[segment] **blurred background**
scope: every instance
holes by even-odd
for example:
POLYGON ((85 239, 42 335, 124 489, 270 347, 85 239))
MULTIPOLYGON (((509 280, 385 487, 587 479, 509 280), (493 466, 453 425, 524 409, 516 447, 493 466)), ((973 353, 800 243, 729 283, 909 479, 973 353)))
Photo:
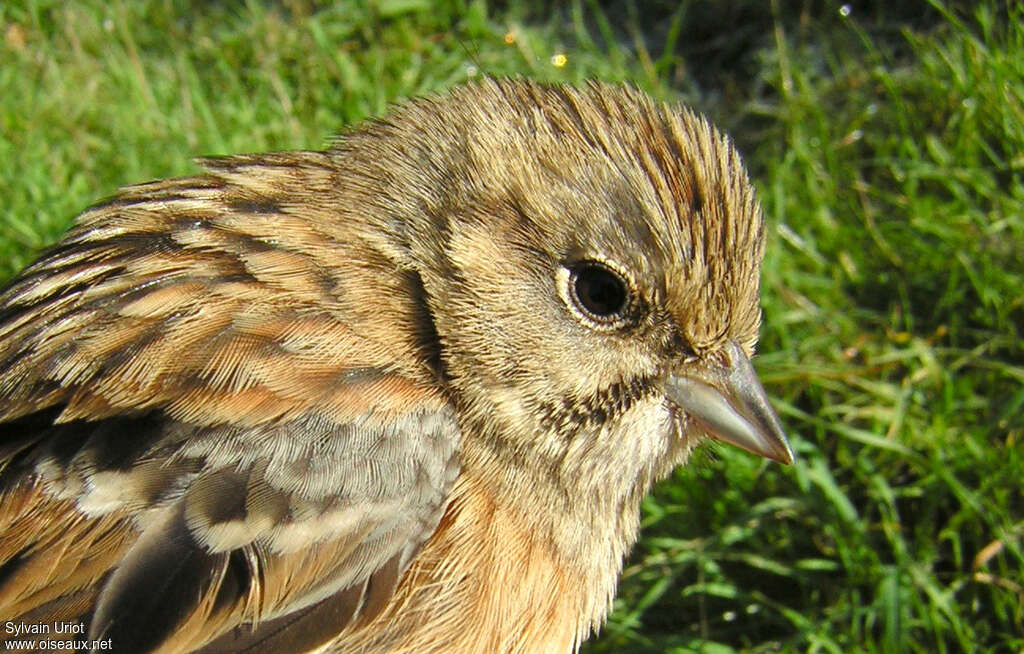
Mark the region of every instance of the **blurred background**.
POLYGON ((646 501, 643 539, 626 566, 614 615, 586 653, 783 652, 1024 652, 1024 10, 1015 2, 656 1, 513 2, 389 0, 332 3, 297 0, 86 0, 74 2, 7 0, 0 5, 0 280, 8 278, 60 235, 79 211, 127 184, 196 172, 191 156, 320 147, 349 123, 384 112, 391 103, 487 75, 579 83, 591 79, 630 83, 662 99, 692 104, 733 135, 755 179, 770 229, 763 292, 765 319, 757 367, 791 435, 799 461, 787 469, 726 448, 706 446, 646 501))

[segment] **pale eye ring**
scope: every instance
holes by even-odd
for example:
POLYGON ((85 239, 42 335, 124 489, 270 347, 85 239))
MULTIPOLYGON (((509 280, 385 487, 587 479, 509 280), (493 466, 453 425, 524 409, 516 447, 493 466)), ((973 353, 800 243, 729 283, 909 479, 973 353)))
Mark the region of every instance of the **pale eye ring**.
POLYGON ((563 285, 563 297, 571 309, 590 326, 598 328, 616 328, 624 325, 629 319, 634 307, 632 286, 624 275, 614 268, 602 262, 588 260, 567 265, 560 285, 563 285))

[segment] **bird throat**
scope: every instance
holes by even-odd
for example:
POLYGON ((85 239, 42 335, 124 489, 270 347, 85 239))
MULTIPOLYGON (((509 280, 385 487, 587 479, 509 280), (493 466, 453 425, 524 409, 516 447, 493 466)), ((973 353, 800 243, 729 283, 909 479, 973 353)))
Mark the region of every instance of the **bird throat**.
MULTIPOLYGON (((623 562, 639 531, 640 502, 655 480, 682 460, 689 448, 678 435, 659 398, 641 395, 608 414, 607 419, 578 425, 570 432, 544 424, 527 439, 494 431, 494 422, 466 427, 462 451, 462 472, 440 526, 406 576, 397 593, 408 595, 394 605, 408 602, 435 617, 410 627, 432 633, 426 622, 464 620, 464 611, 475 614, 464 631, 475 634, 473 641, 448 642, 442 647, 420 651, 483 653, 488 652, 568 654, 601 625, 609 611, 623 562)), ((446 627, 443 634, 463 633, 446 627)))

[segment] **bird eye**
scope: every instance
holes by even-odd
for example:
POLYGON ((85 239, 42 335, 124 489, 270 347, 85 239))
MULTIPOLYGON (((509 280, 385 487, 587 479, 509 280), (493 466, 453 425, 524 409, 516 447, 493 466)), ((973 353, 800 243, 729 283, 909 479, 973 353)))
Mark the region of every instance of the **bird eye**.
POLYGON ((569 287, 572 298, 577 307, 591 319, 604 322, 621 319, 628 308, 630 293, 626 282, 621 275, 601 263, 587 262, 571 267, 569 287))

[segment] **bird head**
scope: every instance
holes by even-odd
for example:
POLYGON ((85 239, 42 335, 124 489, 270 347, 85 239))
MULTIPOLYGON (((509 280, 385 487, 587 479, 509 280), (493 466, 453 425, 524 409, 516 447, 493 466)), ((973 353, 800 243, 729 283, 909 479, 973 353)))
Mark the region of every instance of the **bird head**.
MULTIPOLYGON (((574 454, 626 449, 655 478, 678 463, 705 435, 783 463, 793 460, 786 438, 750 363, 760 322, 759 276, 764 244, 762 213, 735 148, 705 120, 687 109, 658 104, 639 92, 594 84, 583 91, 524 82, 488 82, 458 89, 447 98, 415 102, 341 148, 386 164, 376 175, 389 177, 380 215, 391 212, 422 280, 443 350, 444 371, 457 398, 480 431, 494 433, 504 449, 548 459, 553 467, 565 466, 574 454)), ((589 463, 574 466, 570 474, 581 475, 589 463)))

